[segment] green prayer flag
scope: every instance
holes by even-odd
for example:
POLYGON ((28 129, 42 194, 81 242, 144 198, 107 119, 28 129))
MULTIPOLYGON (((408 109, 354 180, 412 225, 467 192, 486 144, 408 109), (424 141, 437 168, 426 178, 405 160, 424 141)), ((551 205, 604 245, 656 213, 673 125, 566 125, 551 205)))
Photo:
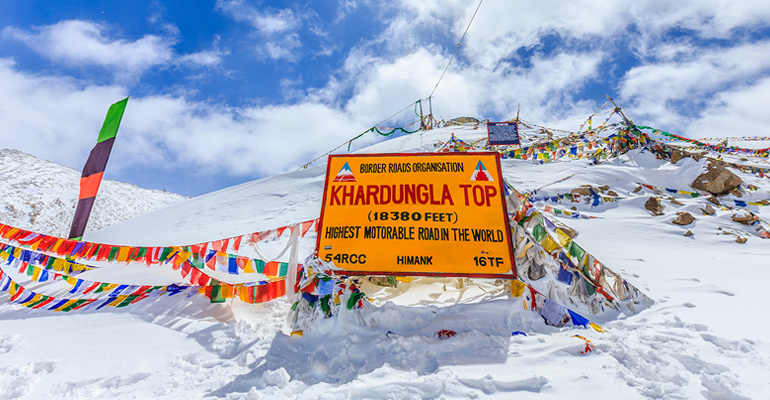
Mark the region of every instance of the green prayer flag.
POLYGON ((213 286, 211 292, 210 303, 222 303, 226 302, 226 300, 221 294, 221 287, 219 286, 213 286))
POLYGON ((80 299, 75 302, 71 304, 65 308, 60 311, 64 312, 68 312, 81 305, 87 301, 87 299, 80 299))
POLYGON ((588 294, 589 295, 594 295, 596 292, 596 287, 587 280, 584 280, 588 294))
POLYGON ((545 237, 546 233, 545 229, 539 224, 533 228, 532 234, 538 243, 545 237))
POLYGON ((329 303, 331 299, 331 295, 326 295, 319 300, 321 308, 325 315, 331 315, 331 309, 329 303))
POLYGON ((111 105, 106 116, 98 137, 97 143, 110 139, 115 137, 128 101, 128 96, 126 98, 111 105))
POLYGON ((117 257, 120 248, 116 246, 111 248, 108 256, 108 260, 110 261, 114 261, 117 257))
POLYGON ((357 302, 365 296, 366 295, 362 292, 358 292, 354 293, 351 293, 351 295, 349 299, 348 298, 347 309, 350 309, 349 310, 356 306, 357 302))
POLYGON ((116 306, 116 308, 119 308, 124 307, 128 305, 138 297, 137 295, 132 295, 130 296, 129 296, 116 306))
POLYGON ((571 244, 569 251, 569 254, 579 260, 581 260, 583 257, 585 253, 584 249, 581 248, 578 244, 573 241, 571 244))
POLYGON ((255 265, 258 273, 262 274, 264 272, 265 264, 266 264, 263 260, 259 260, 255 259, 255 265))

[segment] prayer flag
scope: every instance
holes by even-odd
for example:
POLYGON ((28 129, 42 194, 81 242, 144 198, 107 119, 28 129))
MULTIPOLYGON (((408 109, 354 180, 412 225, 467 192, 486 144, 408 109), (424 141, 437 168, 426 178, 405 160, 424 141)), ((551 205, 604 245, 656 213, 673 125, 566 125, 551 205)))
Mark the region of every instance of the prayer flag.
POLYGON ((84 233, 109 157, 128 99, 128 97, 111 105, 99 134, 96 146, 92 150, 82 172, 79 199, 70 232, 69 238, 80 240, 84 233))

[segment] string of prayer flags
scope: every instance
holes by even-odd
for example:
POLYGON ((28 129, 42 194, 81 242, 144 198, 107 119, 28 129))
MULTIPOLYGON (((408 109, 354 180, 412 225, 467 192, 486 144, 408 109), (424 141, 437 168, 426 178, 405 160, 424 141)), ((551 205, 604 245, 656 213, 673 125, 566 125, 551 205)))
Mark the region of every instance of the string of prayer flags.
MULTIPOLYGON (((279 237, 285 231, 292 232, 298 228, 301 237, 307 234, 313 226, 317 227, 318 220, 314 219, 272 230, 190 246, 148 247, 122 246, 80 241, 55 237, 0 224, 0 238, 13 242, 36 251, 55 254, 62 258, 92 261, 142 262, 148 265, 171 263, 175 269, 179 269, 187 260, 200 269, 204 264, 213 270, 219 270, 236 275, 242 273, 261 273, 271 278, 283 277, 287 275, 289 264, 284 262, 268 261, 232 254, 226 252, 230 247, 239 248, 243 238, 247 238, 247 242, 251 244, 274 237, 279 237)), ((78 263, 66 261, 77 269, 78 263)))
MULTIPOLYGON (((758 149, 752 149, 740 148, 732 146, 726 146, 716 145, 704 142, 703 139, 690 139, 646 126, 635 126, 639 129, 651 130, 653 134, 659 134, 673 140, 686 142, 708 150, 719 153, 731 153, 745 155, 751 155, 759 157, 766 157, 770 156, 770 148, 758 149)), ((707 140, 722 140, 722 138, 712 138, 707 140)))

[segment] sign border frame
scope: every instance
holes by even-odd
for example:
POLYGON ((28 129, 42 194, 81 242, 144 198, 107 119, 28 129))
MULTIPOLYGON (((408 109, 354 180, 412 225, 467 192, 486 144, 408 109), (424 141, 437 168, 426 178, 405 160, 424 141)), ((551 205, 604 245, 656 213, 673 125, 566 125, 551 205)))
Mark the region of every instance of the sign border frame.
POLYGON ((339 276, 415 276, 438 277, 457 277, 503 279, 513 280, 518 278, 515 256, 507 207, 504 187, 505 183, 502 176, 501 158, 499 152, 485 151, 484 152, 442 153, 374 153, 352 154, 330 154, 327 161, 321 213, 318 224, 318 232, 314 254, 317 259, 323 228, 323 220, 328 191, 331 163, 332 158, 347 157, 397 157, 408 156, 412 157, 437 156, 455 156, 459 155, 466 156, 475 155, 494 156, 497 166, 498 178, 502 207, 511 266, 511 273, 501 274, 470 273, 416 272, 374 271, 333 270, 331 274, 339 276))

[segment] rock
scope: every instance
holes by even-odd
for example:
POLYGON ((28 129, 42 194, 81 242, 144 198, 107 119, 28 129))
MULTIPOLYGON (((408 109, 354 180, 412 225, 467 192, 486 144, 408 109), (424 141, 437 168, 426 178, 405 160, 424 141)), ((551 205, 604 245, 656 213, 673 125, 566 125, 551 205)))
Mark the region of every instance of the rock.
MULTIPOLYGON (((578 194, 582 196, 592 196, 592 190, 591 192, 592 187, 590 185, 586 187, 585 186, 571 190, 571 194, 578 194)), ((595 194, 596 190, 594 190, 595 194)))
POLYGON ((535 281, 540 279, 544 277, 546 274, 545 268, 541 264, 535 263, 531 265, 528 271, 528 275, 529 279, 535 281))
POLYGON ((713 215, 715 214, 715 210, 714 209, 710 204, 706 204, 705 208, 702 208, 701 210, 704 214, 705 215, 713 215))
POLYGON ((696 220, 695 219, 690 213, 686 212, 679 212, 677 218, 671 222, 678 225, 688 225, 694 222, 696 220))
POLYGON ((753 222, 755 218, 753 215, 747 214, 743 215, 733 214, 731 218, 732 218, 733 221, 738 222, 744 225, 751 225, 751 222, 753 222))
POLYGON ((742 244, 746 242, 748 238, 738 237, 736 239, 736 242, 742 244))
POLYGON ((617 193, 611 190, 610 189, 607 193, 608 196, 619 197, 617 193))
POLYGON ((689 229, 685 232, 684 236, 687 237, 693 236, 693 233, 689 229))
POLYGON ((711 196, 706 199, 713 204, 717 206, 721 206, 721 204, 719 201, 716 197, 717 196, 711 196))
POLYGON ((640 192, 643 188, 641 185, 637 187, 633 192, 634 193, 636 193, 640 192))
POLYGON ((692 182, 691 186, 696 189, 705 191, 715 195, 721 195, 729 193, 743 183, 741 179, 723 166, 712 161, 709 161, 705 172, 700 175, 692 182))
POLYGON ((576 211, 577 211, 577 209, 574 205, 573 207, 572 205, 571 210, 576 211))
POLYGON ((672 204, 677 205, 684 205, 684 204, 680 202, 676 199, 675 198, 671 198, 670 201, 672 204))
POLYGON ((684 158, 689 157, 689 154, 679 150, 676 150, 672 153, 671 158, 671 163, 674 164, 680 160, 684 158))
POLYGON ((609 190, 609 186, 607 185, 602 185, 604 186, 600 186, 599 189, 603 192, 609 190))
POLYGON ((736 188, 737 189, 733 189, 730 193, 734 195, 739 198, 742 197, 742 193, 736 188))
POLYGON ((701 154, 695 154, 691 156, 695 161, 699 161, 706 156, 703 155, 701 154))
POLYGON ((663 213, 663 206, 659 199, 655 197, 649 197, 645 204, 645 208, 650 211, 654 215, 662 215, 663 213))

